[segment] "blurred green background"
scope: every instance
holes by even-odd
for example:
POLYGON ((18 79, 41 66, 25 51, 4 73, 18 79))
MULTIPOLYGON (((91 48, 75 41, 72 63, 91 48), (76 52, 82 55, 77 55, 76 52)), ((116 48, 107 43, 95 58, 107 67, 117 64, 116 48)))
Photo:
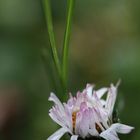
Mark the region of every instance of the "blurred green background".
MULTIPOLYGON (((64 95, 67 99, 67 95, 59 91, 60 86, 53 62, 51 50, 49 45, 48 36, 45 20, 43 0, 0 0, 0 140, 44 140, 59 128, 48 116, 48 111, 52 104, 48 102, 48 97, 51 91, 54 91, 61 99, 64 95)), ((85 87, 86 83, 95 83, 97 89, 103 86, 108 86, 112 82, 116 83, 120 77, 122 82, 119 88, 118 105, 119 115, 123 123, 129 124, 135 127, 135 131, 129 135, 121 136, 121 139, 128 140, 140 140, 140 110, 138 109, 140 105, 140 62, 139 64, 140 56, 140 7, 139 9, 140 1, 138 0, 76 0, 76 3, 72 28, 72 33, 69 52, 69 72, 68 91, 75 93, 76 91, 85 87)), ((61 56, 66 14, 66 0, 52 0, 52 7, 54 26, 58 49, 61 56)))

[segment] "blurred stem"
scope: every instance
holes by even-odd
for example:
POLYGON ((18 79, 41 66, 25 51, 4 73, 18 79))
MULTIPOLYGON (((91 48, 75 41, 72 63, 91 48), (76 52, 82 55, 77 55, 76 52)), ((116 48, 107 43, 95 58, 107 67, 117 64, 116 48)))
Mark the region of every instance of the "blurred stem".
POLYGON ((45 13, 46 19, 48 30, 49 37, 50 43, 52 50, 54 62, 60 78, 61 78, 61 67, 59 59, 57 50, 56 45, 54 33, 53 28, 52 18, 51 9, 50 0, 44 0, 45 8, 45 13))
POLYGON ((74 5, 75 0, 67 0, 67 14, 66 25, 64 37, 63 48, 62 64, 62 68, 59 60, 58 53, 56 48, 56 44, 54 34, 53 28, 52 19, 51 9, 50 0, 44 0, 45 8, 45 13, 46 19, 48 30, 49 37, 50 43, 52 50, 54 60, 56 68, 58 72, 60 79, 61 82, 63 87, 63 91, 65 92, 67 87, 67 77, 68 73, 67 75, 68 67, 67 69, 68 65, 68 52, 70 37, 71 30, 72 18, 73 13, 74 5))
POLYGON ((72 19, 74 7, 75 0, 67 0, 67 9, 68 7, 67 12, 66 27, 65 32, 63 46, 63 56, 62 60, 63 58, 62 62, 63 60, 62 65, 62 72, 63 76, 64 86, 67 87, 67 79, 68 73, 67 75, 68 71, 68 53, 69 47, 70 35, 71 31, 72 19))

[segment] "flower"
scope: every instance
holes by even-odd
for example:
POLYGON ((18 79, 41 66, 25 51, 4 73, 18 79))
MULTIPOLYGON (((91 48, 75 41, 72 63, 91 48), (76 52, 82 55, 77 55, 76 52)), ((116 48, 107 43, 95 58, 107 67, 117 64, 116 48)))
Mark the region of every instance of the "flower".
POLYGON ((131 132, 134 128, 130 126, 122 124, 118 122, 114 121, 113 111, 117 95, 117 91, 118 83, 115 87, 112 83, 109 88, 102 88, 98 90, 97 91, 93 90, 93 85, 87 84, 86 88, 81 92, 77 92, 77 93, 76 97, 73 97, 70 93, 70 97, 67 103, 61 103, 61 102, 54 93, 50 93, 49 101, 53 101, 55 105, 49 110, 49 114, 52 119, 58 124, 62 127, 47 139, 50 140, 59 140, 65 133, 69 133, 71 137, 71 140, 76 140, 79 138, 83 139, 87 139, 92 137, 96 139, 101 138, 108 140, 119 140, 117 132, 118 133, 125 134, 131 132), (104 101, 103 97, 106 93, 106 98, 104 101))

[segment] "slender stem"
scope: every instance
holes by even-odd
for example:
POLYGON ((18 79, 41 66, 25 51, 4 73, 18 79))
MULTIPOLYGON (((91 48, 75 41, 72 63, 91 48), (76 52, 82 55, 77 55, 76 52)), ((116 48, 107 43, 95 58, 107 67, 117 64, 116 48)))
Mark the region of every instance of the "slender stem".
POLYGON ((44 7, 45 11, 46 21, 47 23, 48 31, 50 43, 52 50, 54 60, 56 68, 60 77, 61 77, 61 67, 59 59, 58 54, 56 47, 55 38, 53 28, 52 18, 51 9, 50 0, 44 0, 45 9, 44 7))
POLYGON ((63 60, 62 67, 62 71, 64 84, 65 86, 67 85, 66 80, 67 82, 67 71, 68 67, 67 69, 68 65, 68 52, 70 37, 71 30, 72 18, 74 6, 75 0, 67 0, 67 9, 68 7, 67 15, 66 26, 64 38, 63 47, 63 58, 62 62, 63 60))

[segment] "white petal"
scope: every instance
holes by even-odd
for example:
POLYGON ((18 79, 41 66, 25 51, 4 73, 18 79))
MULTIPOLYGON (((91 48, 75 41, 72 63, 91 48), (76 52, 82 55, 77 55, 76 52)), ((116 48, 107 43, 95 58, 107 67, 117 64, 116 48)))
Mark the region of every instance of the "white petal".
POLYGON ((87 84, 86 90, 89 97, 92 97, 93 89, 93 85, 87 84))
POLYGON ((104 106, 106 105, 106 101, 102 99, 100 101, 103 107, 104 106))
POLYGON ((92 100, 93 98, 93 103, 94 101, 99 108, 103 108, 103 105, 107 102, 103 100, 98 97, 96 92, 94 92, 93 96, 92 100), (101 101, 102 101, 102 102, 101 103, 101 101), (104 102, 103 103, 103 101, 104 101, 104 102))
POLYGON ((105 131, 104 131, 99 135, 102 137, 106 139, 107 140, 119 140, 117 133, 120 133, 125 134, 131 132, 131 130, 135 129, 134 128, 123 124, 117 123, 113 124, 112 124, 110 128, 105 131))
POLYGON ((74 135, 70 137, 72 138, 69 140, 77 140, 78 139, 78 135, 74 135))
POLYGON ((50 111, 49 115, 52 119, 54 121, 58 124, 63 127, 64 126, 66 125, 62 124, 64 123, 57 119, 57 116, 56 116, 51 112, 50 111))
POLYGON ((64 108, 61 102, 55 94, 51 92, 50 96, 48 100, 51 101, 53 101, 57 106, 58 104, 58 106, 62 112, 64 112, 64 108))
POLYGON ((101 137, 107 140, 120 140, 117 136, 112 134, 103 132, 103 133, 100 134, 100 138, 101 137))
POLYGON ((61 128, 58 130, 47 139, 48 140, 59 140, 67 131, 68 133, 68 130, 64 128, 61 128))
POLYGON ((102 88, 98 90, 97 89, 96 93, 98 97, 99 98, 100 98, 107 92, 108 88, 102 88))
POLYGON ((101 137, 107 140, 119 140, 117 133, 114 131, 113 132, 110 128, 108 129, 107 130, 102 132, 100 135, 100 137, 101 137))
POLYGON ((111 127, 113 129, 118 133, 126 134, 131 132, 131 131, 135 128, 127 125, 126 125, 118 123, 114 123, 116 124, 112 124, 111 127))
POLYGON ((113 111, 116 99, 117 95, 117 89, 112 83, 107 96, 106 104, 105 108, 107 109, 109 114, 107 115, 111 116, 113 111))
POLYGON ((99 134, 95 127, 91 129, 89 129, 89 134, 92 136, 98 136, 99 134))

